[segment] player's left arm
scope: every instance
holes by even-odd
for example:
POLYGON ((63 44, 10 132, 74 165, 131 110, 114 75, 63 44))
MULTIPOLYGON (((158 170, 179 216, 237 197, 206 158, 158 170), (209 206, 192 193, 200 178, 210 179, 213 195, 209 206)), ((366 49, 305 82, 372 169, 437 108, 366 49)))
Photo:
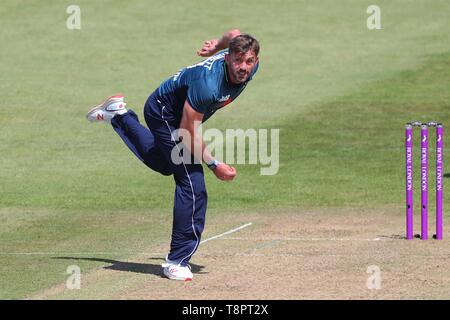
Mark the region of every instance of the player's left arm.
MULTIPOLYGON (((208 150, 204 142, 202 137, 198 132, 198 128, 201 124, 204 115, 193 108, 187 100, 186 100, 184 105, 182 117, 180 125, 180 135, 184 145, 197 159, 201 159, 207 164, 213 162, 214 158, 208 150), (190 144, 185 142, 190 142, 190 144)), ((217 178, 221 180, 233 180, 236 175, 236 169, 224 163, 218 163, 217 167, 213 171, 217 178)))
POLYGON ((204 57, 209 57, 213 55, 221 50, 228 48, 230 41, 235 37, 241 35, 241 33, 239 29, 232 29, 223 34, 223 36, 219 39, 215 38, 204 42, 204 43, 201 49, 197 51, 197 55, 204 57))

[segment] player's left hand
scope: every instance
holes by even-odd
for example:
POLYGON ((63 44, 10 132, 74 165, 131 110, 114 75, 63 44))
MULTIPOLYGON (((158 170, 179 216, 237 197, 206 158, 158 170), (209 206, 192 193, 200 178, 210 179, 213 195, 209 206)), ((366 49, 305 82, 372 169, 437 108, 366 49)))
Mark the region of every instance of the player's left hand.
POLYGON ((235 168, 224 163, 219 163, 215 169, 213 171, 217 178, 224 181, 230 181, 234 179, 236 177, 237 173, 235 168))
POLYGON ((213 40, 205 41, 201 49, 197 51, 197 55, 204 57, 209 57, 219 51, 218 46, 219 40, 217 39, 211 39, 213 40))

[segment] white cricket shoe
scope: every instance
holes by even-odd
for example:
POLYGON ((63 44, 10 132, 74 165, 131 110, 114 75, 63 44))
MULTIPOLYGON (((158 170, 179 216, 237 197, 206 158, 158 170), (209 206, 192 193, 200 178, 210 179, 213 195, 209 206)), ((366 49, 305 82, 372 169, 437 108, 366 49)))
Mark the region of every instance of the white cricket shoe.
POLYGON ((193 275, 190 269, 190 265, 184 266, 182 266, 173 261, 168 260, 167 256, 166 258, 166 263, 162 263, 163 271, 164 275, 170 279, 175 280, 186 281, 190 281, 193 279, 193 275))
POLYGON ((102 103, 91 108, 85 117, 91 122, 97 122, 104 121, 110 123, 112 118, 117 114, 123 114, 127 112, 127 109, 125 108, 126 104, 124 101, 124 95, 116 95, 108 98, 102 103))

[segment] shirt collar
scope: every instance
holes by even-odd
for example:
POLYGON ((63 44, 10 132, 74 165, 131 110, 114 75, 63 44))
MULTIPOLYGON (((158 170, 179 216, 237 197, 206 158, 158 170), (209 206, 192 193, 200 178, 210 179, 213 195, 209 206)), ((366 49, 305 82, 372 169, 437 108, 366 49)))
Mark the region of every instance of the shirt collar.
POLYGON ((224 71, 225 79, 227 83, 231 83, 230 82, 228 78, 228 73, 227 64, 225 60, 224 61, 223 65, 224 71))

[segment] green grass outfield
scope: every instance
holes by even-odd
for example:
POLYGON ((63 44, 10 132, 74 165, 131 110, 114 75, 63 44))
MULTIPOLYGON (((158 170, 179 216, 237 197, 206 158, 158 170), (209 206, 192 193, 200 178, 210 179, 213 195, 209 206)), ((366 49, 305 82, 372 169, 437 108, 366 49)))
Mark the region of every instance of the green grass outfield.
MULTIPOLYGON (((280 170, 276 176, 261 176, 256 165, 237 165, 238 177, 234 183, 221 183, 207 172, 209 203, 208 219, 229 213, 232 227, 232 213, 268 209, 275 214, 289 208, 329 208, 398 206, 398 215, 403 215, 404 187, 404 123, 411 120, 438 120, 450 127, 450 3, 446 1, 376 1, 381 8, 382 30, 368 30, 366 9, 372 2, 354 0, 338 1, 232 1, 224 2, 196 1, 188 5, 182 1, 76 1, 81 9, 81 30, 70 31, 66 29, 67 7, 73 2, 57 1, 6 1, 0 7, 0 93, 0 299, 18 299, 65 281, 68 262, 54 257, 89 252, 115 252, 104 259, 123 259, 145 250, 149 245, 169 242, 174 182, 150 171, 129 152, 112 129, 100 124, 89 124, 84 117, 89 106, 116 92, 126 93, 128 105, 140 115, 144 101, 159 83, 182 67, 199 61, 195 53, 203 41, 236 27, 257 37, 261 41, 260 69, 241 97, 206 123, 205 128, 280 128, 280 170)), ((101 261, 76 261, 84 271, 100 266, 101 261)), ((445 169, 449 158, 445 150, 445 169)), ((450 136, 445 128, 445 142, 450 136)))

